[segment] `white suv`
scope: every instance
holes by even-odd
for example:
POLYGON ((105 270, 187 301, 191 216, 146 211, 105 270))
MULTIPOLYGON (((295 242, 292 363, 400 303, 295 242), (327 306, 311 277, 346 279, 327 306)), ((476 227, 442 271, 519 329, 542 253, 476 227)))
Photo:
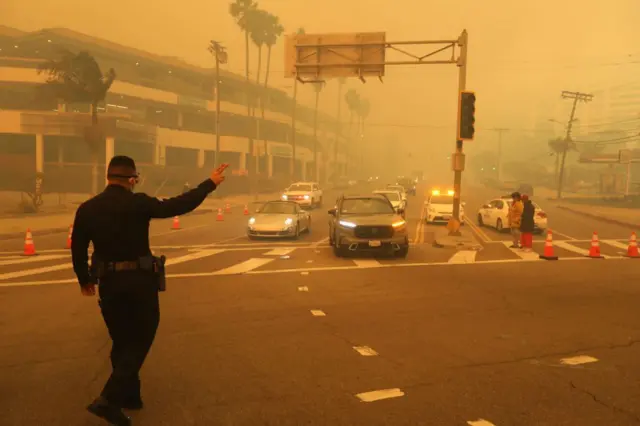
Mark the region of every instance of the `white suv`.
POLYGON ((314 182, 298 182, 293 184, 285 190, 281 198, 286 201, 292 201, 297 203, 301 206, 310 208, 322 206, 323 198, 323 192, 320 188, 318 183, 314 182))

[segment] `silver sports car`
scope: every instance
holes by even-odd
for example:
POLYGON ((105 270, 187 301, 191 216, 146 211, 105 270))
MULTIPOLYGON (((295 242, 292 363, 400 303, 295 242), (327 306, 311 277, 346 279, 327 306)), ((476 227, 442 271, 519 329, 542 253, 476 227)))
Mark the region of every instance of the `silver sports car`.
POLYGON ((297 203, 290 201, 270 201, 261 206, 252 217, 248 220, 247 234, 250 239, 261 237, 269 237, 273 238, 284 237, 293 237, 297 238, 302 232, 310 232, 311 217, 309 212, 303 211, 297 203))

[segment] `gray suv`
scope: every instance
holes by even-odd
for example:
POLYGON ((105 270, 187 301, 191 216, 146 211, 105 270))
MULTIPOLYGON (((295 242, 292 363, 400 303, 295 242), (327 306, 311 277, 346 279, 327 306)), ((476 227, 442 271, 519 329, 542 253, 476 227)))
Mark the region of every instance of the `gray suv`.
POLYGON ((358 196, 343 196, 338 199, 334 208, 329 211, 329 234, 330 242, 337 256, 343 256, 350 252, 377 252, 393 254, 398 257, 406 257, 409 249, 409 242, 406 221, 394 211, 393 207, 386 197, 375 194, 358 196))

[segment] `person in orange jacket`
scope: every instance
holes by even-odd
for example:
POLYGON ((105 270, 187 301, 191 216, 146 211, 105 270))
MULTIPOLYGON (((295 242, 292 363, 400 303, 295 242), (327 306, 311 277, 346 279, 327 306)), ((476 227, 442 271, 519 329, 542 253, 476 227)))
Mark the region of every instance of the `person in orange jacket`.
POLYGON ((511 194, 512 200, 509 210, 509 214, 508 219, 512 237, 513 244, 512 244, 511 248, 520 248, 521 237, 520 228, 522 217, 523 209, 524 207, 521 199, 521 195, 518 191, 511 194))

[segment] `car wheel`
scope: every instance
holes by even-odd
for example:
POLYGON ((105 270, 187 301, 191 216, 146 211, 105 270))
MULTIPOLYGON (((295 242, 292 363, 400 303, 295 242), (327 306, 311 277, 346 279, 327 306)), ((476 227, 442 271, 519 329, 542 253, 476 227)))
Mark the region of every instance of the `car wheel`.
POLYGON ((498 219, 496 223, 496 228, 498 232, 503 232, 504 230, 503 223, 501 219, 498 219))
POLYGON ((315 202, 315 199, 312 198, 311 200, 310 207, 312 209, 318 206, 316 204, 315 202))
POLYGON ((485 226, 484 225, 482 217, 482 215, 478 214, 477 221, 478 225, 481 227, 485 226))
POLYGON ((298 222, 297 221, 295 233, 295 237, 297 240, 300 236, 300 223, 298 222))
POLYGON ((330 246, 334 246, 334 238, 332 232, 331 233, 331 228, 329 228, 329 244, 330 246))
POLYGON ((333 249, 335 256, 340 257, 344 257, 345 255, 345 251, 344 249, 339 243, 336 239, 336 237, 332 238, 334 239, 333 249))
POLYGON ((308 235, 310 232, 311 220, 310 216, 307 223, 307 226, 305 231, 308 235))
POLYGON ((401 246, 399 250, 394 253, 395 255, 395 257, 402 258, 406 258, 408 254, 409 248, 408 244, 404 246, 401 246))

